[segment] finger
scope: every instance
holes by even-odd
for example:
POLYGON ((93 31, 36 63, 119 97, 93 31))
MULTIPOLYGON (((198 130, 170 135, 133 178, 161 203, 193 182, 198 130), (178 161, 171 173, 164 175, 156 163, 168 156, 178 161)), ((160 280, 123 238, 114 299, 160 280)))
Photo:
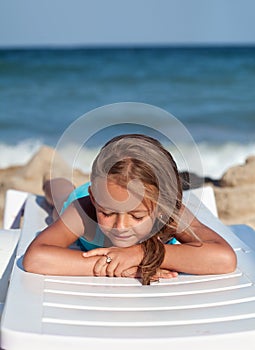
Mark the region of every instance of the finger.
POLYGON ((122 276, 118 273, 117 269, 118 267, 118 263, 116 263, 116 262, 112 260, 110 263, 107 263, 106 270, 106 272, 107 276, 112 277, 118 277, 122 276))
POLYGON ((138 269, 137 267, 133 267, 128 269, 127 269, 121 272, 121 277, 131 278, 140 277, 138 274, 138 269))
POLYGON ((165 270, 161 270, 157 272, 156 276, 159 278, 173 278, 178 276, 178 273, 174 271, 165 270))
POLYGON ((102 248, 95 248, 97 249, 93 249, 89 251, 85 252, 82 253, 82 256, 85 257, 100 256, 107 255, 108 251, 108 249, 102 248))
POLYGON ((93 270, 94 275, 97 276, 104 276, 108 275, 106 273, 106 269, 108 264, 107 264, 105 256, 103 256, 99 258, 95 264, 93 270))

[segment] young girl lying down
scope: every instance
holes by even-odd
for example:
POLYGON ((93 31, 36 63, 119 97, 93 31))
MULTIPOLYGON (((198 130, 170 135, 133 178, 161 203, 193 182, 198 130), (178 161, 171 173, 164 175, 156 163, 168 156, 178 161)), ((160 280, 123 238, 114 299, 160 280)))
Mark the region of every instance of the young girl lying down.
POLYGON ((47 181, 44 186, 46 199, 58 209, 63 206, 62 210, 56 221, 39 234, 29 246, 24 257, 23 264, 26 271, 43 274, 58 275, 108 276, 141 278, 144 285, 160 278, 171 278, 177 276, 179 272, 194 274, 222 274, 232 272, 236 267, 236 257, 234 251, 222 237, 195 218, 182 202, 182 188, 176 164, 168 151, 156 140, 148 136, 137 134, 116 136, 103 147, 93 163, 91 175, 91 182, 75 189, 69 181, 61 178, 47 181), (68 247, 78 239, 82 250, 75 250, 68 247))

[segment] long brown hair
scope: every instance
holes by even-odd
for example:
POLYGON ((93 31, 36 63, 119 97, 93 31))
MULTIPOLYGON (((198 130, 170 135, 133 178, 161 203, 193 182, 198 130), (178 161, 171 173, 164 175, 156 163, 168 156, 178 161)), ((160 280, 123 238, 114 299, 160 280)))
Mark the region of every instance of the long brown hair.
POLYGON ((143 202, 152 210, 156 210, 157 216, 150 237, 141 243, 143 249, 144 255, 139 267, 143 284, 148 285, 164 260, 165 252, 164 244, 174 237, 180 216, 179 212, 182 205, 182 187, 181 182, 175 161, 169 152, 163 147, 159 141, 151 137, 139 134, 127 134, 115 137, 105 144, 96 158, 92 166, 91 180, 93 189, 93 181, 98 177, 106 177, 115 181, 121 186, 126 187, 133 180, 139 180, 144 185, 143 202))

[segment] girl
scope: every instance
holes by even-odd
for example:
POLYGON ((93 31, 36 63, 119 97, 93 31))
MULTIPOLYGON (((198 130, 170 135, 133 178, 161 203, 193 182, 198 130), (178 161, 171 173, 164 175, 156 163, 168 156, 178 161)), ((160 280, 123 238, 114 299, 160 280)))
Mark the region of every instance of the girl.
POLYGON ((232 272, 236 267, 236 257, 234 252, 224 239, 215 232, 197 220, 182 203, 182 186, 175 162, 169 152, 156 140, 148 136, 137 134, 129 134, 113 138, 103 147, 93 163, 91 177, 91 184, 86 184, 74 190, 72 185, 66 179, 56 179, 46 182, 44 187, 47 200, 59 210, 67 196, 71 193, 59 217, 56 221, 37 236, 27 249, 23 262, 25 270, 36 273, 56 275, 84 275, 128 277, 140 277, 145 285, 158 278, 169 278, 177 276, 178 272, 193 274, 218 274, 232 272), (68 247, 78 239, 84 250, 72 250, 68 247), (176 239, 182 244, 173 244, 176 239))

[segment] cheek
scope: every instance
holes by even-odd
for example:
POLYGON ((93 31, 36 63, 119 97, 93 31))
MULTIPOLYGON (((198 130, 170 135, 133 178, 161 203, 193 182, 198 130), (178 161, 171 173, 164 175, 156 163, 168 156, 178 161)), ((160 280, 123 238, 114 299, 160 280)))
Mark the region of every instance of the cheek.
POLYGON ((133 229, 136 233, 141 234, 149 234, 151 232, 154 222, 155 221, 150 218, 149 218, 145 220, 144 221, 133 226, 133 229))
POLYGON ((151 237, 151 234, 154 223, 154 220, 150 218, 135 227, 133 230, 138 241, 140 243, 147 239, 151 237))

